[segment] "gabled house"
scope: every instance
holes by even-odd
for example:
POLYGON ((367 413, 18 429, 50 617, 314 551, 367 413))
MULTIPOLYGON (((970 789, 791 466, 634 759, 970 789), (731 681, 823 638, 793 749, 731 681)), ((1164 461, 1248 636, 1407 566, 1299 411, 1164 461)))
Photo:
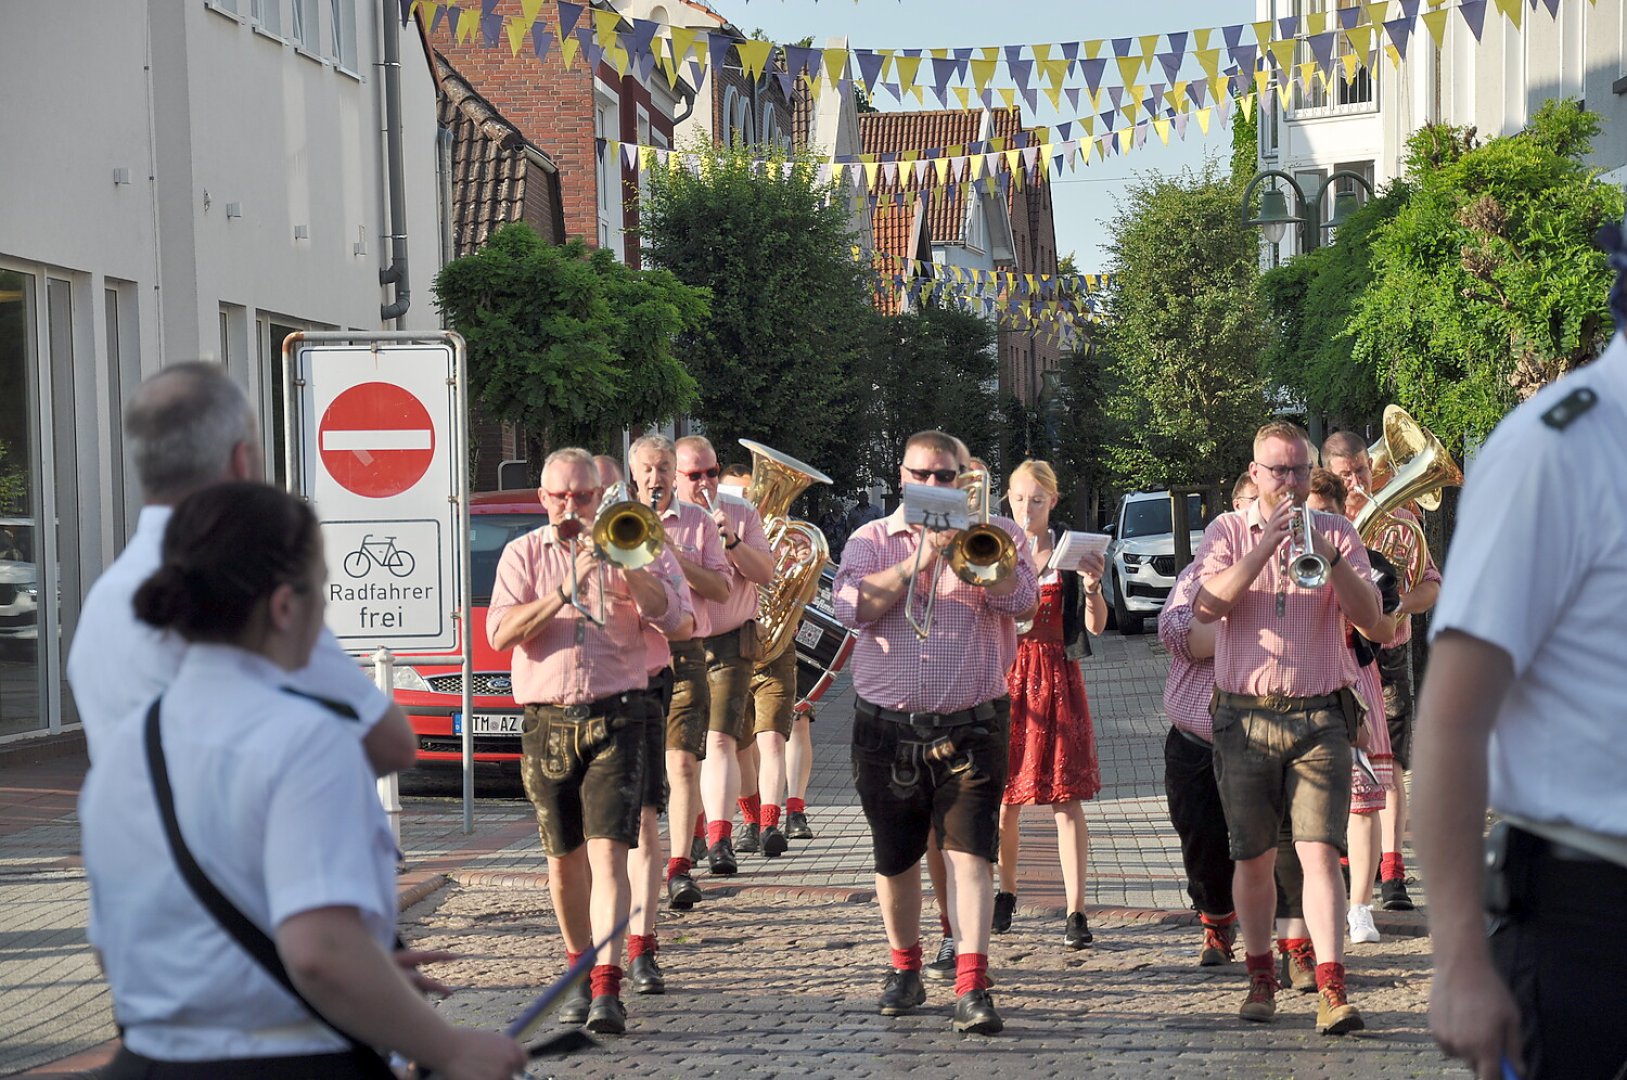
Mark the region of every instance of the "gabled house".
POLYGON ((907 292, 893 286, 892 281, 898 275, 909 276, 905 271, 911 263, 928 264, 932 263, 932 241, 925 203, 921 199, 908 203, 887 202, 877 205, 872 212, 873 263, 882 283, 875 293, 874 305, 882 314, 893 315, 910 311, 915 306, 907 292))

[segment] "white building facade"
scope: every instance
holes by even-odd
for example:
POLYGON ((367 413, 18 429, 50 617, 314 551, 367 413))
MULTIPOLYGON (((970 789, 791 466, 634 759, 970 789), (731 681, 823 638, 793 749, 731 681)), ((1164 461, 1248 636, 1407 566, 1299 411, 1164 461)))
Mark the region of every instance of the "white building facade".
MULTIPOLYGON (((1609 174, 1627 163, 1627 24, 1623 17, 1624 0, 1560 0, 1551 18, 1546 4, 1522 5, 1521 27, 1517 30, 1488 3, 1479 41, 1451 4, 1439 49, 1421 19, 1411 33, 1406 59, 1397 67, 1384 57, 1349 80, 1337 76, 1329 88, 1293 89, 1285 106, 1273 93, 1260 118, 1259 167, 1292 174, 1310 201, 1336 171, 1354 171, 1380 188, 1400 174, 1408 136, 1428 122, 1474 127, 1481 139, 1516 133, 1549 98, 1573 97, 1601 116, 1603 128, 1589 161, 1609 174)), ((1301 17, 1362 6, 1357 0, 1256 0, 1256 19, 1301 17)), ((1304 237, 1292 227, 1279 245, 1265 244, 1267 264, 1303 251, 1304 237)), ((1353 180, 1328 183, 1319 218, 1328 221, 1336 192, 1359 189, 1353 180)), ((1312 59, 1303 39, 1295 63, 1312 59)), ((1334 60, 1350 48, 1341 40, 1334 60)))
POLYGON ((402 147, 410 304, 398 322, 382 319, 397 290, 380 284, 380 271, 391 264, 381 18, 393 6, 347 0, 225 0, 81 5, 42 0, 9 0, 0 21, 0 99, 11 103, 0 118, 0 508, 0 740, 58 731, 77 722, 61 673, 82 597, 134 528, 141 500, 123 445, 121 409, 140 380, 170 362, 201 359, 224 363, 260 408, 266 457, 275 476, 282 463, 281 341, 298 329, 433 329, 439 326, 428 286, 440 263, 434 84, 416 29, 400 30, 402 147))

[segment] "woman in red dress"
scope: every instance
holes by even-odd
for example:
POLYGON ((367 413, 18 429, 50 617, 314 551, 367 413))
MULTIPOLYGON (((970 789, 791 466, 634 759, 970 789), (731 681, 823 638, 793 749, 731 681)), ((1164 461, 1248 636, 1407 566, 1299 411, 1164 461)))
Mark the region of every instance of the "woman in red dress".
POLYGON ((1094 798, 1100 788, 1100 774, 1092 724, 1079 659, 1085 645, 1085 631, 1100 634, 1106 625, 1106 605, 1101 593, 1102 557, 1094 556, 1077 571, 1045 571, 1062 529, 1051 527, 1050 516, 1059 499, 1056 475, 1046 462, 1029 460, 1014 470, 1006 494, 1014 516, 1027 534, 1036 566, 1041 568, 1039 606, 1031 625, 1019 636, 1016 657, 1007 675, 1011 704, 1008 778, 1000 820, 999 883, 992 922, 995 933, 1009 930, 1016 903, 1019 816, 1023 805, 1049 806, 1055 818, 1068 911, 1063 942, 1067 948, 1082 949, 1093 940, 1084 911, 1088 832, 1082 802, 1094 798))

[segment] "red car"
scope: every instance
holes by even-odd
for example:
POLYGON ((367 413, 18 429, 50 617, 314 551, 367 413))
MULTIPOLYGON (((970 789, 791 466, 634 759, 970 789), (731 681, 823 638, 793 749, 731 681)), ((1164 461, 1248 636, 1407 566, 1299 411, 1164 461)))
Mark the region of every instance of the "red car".
MULTIPOLYGON (((473 739, 474 761, 517 769, 521 756, 519 734, 522 711, 512 694, 511 652, 491 649, 486 635, 486 616, 498 562, 508 542, 548 523, 535 488, 473 494, 470 505, 472 589, 471 599, 473 739)), ((461 764, 462 698, 461 654, 399 656, 395 670, 395 699, 406 713, 417 736, 419 766, 461 764)))

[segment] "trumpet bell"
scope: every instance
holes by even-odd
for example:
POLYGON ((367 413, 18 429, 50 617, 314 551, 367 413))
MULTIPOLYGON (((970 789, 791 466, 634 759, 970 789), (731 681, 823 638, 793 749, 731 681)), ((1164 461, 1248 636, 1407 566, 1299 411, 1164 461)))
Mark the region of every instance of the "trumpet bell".
POLYGON ((1017 559, 1017 549, 1009 534, 999 527, 983 523, 963 531, 954 541, 949 552, 949 565, 960 579, 970 584, 985 587, 1003 581, 1014 572, 1017 559))
POLYGON ((592 532, 592 541, 607 561, 625 570, 644 568, 659 556, 665 542, 664 530, 657 515, 643 504, 629 500, 614 504, 597 517, 592 532))

